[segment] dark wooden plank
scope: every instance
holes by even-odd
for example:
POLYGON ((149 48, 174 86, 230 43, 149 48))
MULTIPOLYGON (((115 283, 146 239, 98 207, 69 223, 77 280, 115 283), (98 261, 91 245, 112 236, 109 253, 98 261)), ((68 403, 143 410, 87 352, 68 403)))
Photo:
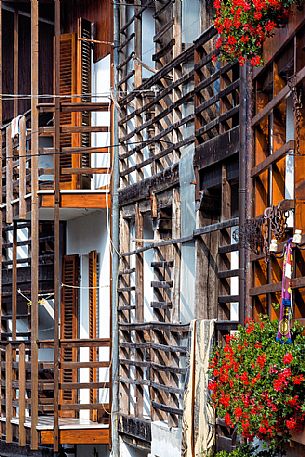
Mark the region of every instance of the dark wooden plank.
POLYGON ((183 411, 182 409, 169 406, 152 401, 151 404, 152 407, 166 412, 170 414, 175 414, 179 416, 181 416, 183 415, 183 411))
POLYGON ((151 281, 151 287, 155 288, 164 289, 169 289, 173 287, 173 281, 151 281))
POLYGON ((218 253, 221 255, 225 255, 229 253, 238 251, 239 249, 239 243, 234 243, 229 245, 223 246, 219 246, 218 249, 218 253))
POLYGON ((230 303, 239 302, 239 295, 227 295, 225 296, 219 296, 218 298, 218 302, 221 304, 225 304, 230 303))
POLYGON ((196 146, 196 150, 194 160, 194 164, 200 169, 211 166, 232 156, 233 155, 238 153, 239 149, 239 127, 235 127, 227 132, 201 144, 196 146))
POLYGON ((235 218, 229 219, 229 220, 213 224, 197 229, 194 230, 194 236, 200 236, 217 230, 221 230, 239 225, 239 218, 237 217, 235 218))
POLYGON ((220 279, 224 279, 239 276, 240 274, 240 269, 233 269, 235 270, 219 271, 218 272, 218 278, 220 279))

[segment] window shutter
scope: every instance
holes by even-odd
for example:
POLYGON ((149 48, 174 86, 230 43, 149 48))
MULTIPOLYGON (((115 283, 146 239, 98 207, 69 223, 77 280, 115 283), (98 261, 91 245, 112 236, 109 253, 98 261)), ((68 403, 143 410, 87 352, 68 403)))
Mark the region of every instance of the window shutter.
MULTIPOLYGON (((92 340, 96 339, 98 334, 97 327, 97 296, 98 292, 97 285, 98 284, 97 273, 98 268, 97 255, 96 250, 89 253, 89 319, 89 338, 92 340)), ((93 404, 97 403, 98 399, 98 391, 95 389, 90 389, 90 403, 93 404)), ((90 382, 98 382, 98 370, 95 368, 90 368, 90 382)), ((90 361, 98 361, 98 348, 91 347, 90 350, 90 361)), ((90 419, 97 422, 97 411, 93 409, 90 413, 90 419)))
MULTIPOLYGON (((70 287, 62 287, 61 305, 60 338, 63 339, 78 339, 78 315, 79 289, 70 287)), ((79 286, 80 263, 78 255, 68 255, 63 257, 63 274, 62 272, 63 283, 69 286, 79 286)), ((76 369, 64 368, 60 372, 61 383, 73 383, 77 382, 78 375, 76 369)), ((76 362, 78 354, 77 348, 62 347, 61 350, 61 361, 66 362, 76 362)), ((77 403, 77 390, 61 390, 61 404, 73 404, 77 403)), ((75 417, 75 411, 61 411, 61 417, 75 417)))
MULTIPOLYGON (((91 74, 92 46, 91 41, 85 41, 92 38, 91 26, 91 22, 82 18, 78 18, 78 37, 81 38, 78 42, 78 51, 77 53, 78 69, 77 73, 78 77, 77 82, 78 94, 92 94, 91 74)), ((91 126, 91 114, 88 112, 79 113, 79 125, 84 126, 91 126)), ((79 142, 81 147, 91 147, 91 135, 89 132, 80 134, 79 142)), ((90 167, 91 162, 91 158, 90 154, 84 154, 80 156, 80 162, 79 166, 84 167, 90 167)), ((82 175, 82 187, 90 186, 90 181, 89 176, 82 175)), ((89 97, 83 96, 81 101, 86 102, 91 101, 91 95, 87 96, 89 97)))
MULTIPOLYGON (((76 42, 76 34, 64 34, 60 36, 60 95, 68 96, 76 93, 77 87, 76 42)), ((60 126, 77 126, 77 113, 60 113, 60 126)), ((75 134, 69 133, 60 133, 60 143, 61 149, 67 147, 78 146, 75 143, 75 134)), ((77 167, 74 163, 75 157, 69 153, 61 153, 60 158, 60 168, 66 168, 77 167)), ((66 189, 71 188, 72 179, 72 175, 60 175, 61 188, 66 189)), ((65 102, 72 102, 73 98, 66 98, 65 102)))
MULTIPOLYGON (((60 36, 60 94, 65 96, 83 94, 91 94, 91 57, 92 51, 90 42, 80 40, 79 38, 91 39, 91 23, 83 19, 78 19, 78 33, 64 34, 60 36)), ((65 147, 90 147, 91 141, 91 135, 88 131, 84 133, 61 133, 60 140, 61 149, 65 147)), ((60 118, 61 126, 91 126, 91 115, 88 111, 78 113, 61 113, 60 118)), ((71 168, 90 167, 90 154, 68 154, 61 154, 60 167, 71 168)), ((80 187, 90 187, 90 180, 88 176, 72 175, 60 175, 61 189, 76 189, 80 187)), ((91 96, 87 96, 66 98, 65 101, 70 102, 91 101, 91 96)))

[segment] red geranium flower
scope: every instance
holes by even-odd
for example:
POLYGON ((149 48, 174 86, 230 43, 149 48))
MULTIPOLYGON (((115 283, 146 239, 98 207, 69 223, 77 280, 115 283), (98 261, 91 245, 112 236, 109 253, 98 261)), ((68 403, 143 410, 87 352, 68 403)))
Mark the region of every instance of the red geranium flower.
POLYGON ((291 353, 288 353, 284 355, 283 359, 283 363, 285 364, 289 364, 293 361, 293 357, 291 353))

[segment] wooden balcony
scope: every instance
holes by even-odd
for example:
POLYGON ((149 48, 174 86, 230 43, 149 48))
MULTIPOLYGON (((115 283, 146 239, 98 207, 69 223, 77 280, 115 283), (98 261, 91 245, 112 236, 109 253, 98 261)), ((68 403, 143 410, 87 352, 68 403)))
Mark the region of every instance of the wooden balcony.
MULTIPOLYGON (((0 348, 1 358, 1 396, 2 400, 1 405, 2 436, 7 444, 17 443, 21 446, 25 446, 31 443, 33 428, 38 435, 38 442, 40 446, 53 445, 55 438, 61 444, 109 444, 110 430, 110 407, 109 403, 111 378, 109 357, 110 339, 96 339, 94 340, 59 340, 60 355, 67 348, 72 349, 77 356, 73 361, 58 362, 55 367, 53 358, 47 361, 39 361, 37 367, 33 367, 30 350, 30 343, 19 341, 2 343, 0 348), (32 403, 38 401, 38 414, 35 418, 32 414, 32 403), (107 373, 98 381, 100 369, 106 369, 107 373), (68 378, 74 378, 78 382, 67 382, 68 378), (33 383, 38 385, 38 390, 32 388, 33 383)), ((38 341, 39 351, 48 349, 52 355, 54 347, 54 341, 38 341)))
POLYGON ((59 174, 60 206, 64 218, 64 210, 73 208, 80 210, 85 208, 93 210, 109 207, 111 203, 109 191, 111 162, 111 151, 108 146, 110 142, 110 134, 107 138, 105 147, 91 146, 91 134, 106 133, 110 130, 109 125, 91 125, 91 113, 110 113, 109 103, 89 102, 60 102, 60 125, 56 127, 54 119, 55 108, 53 103, 46 103, 38 105, 39 115, 39 147, 38 170, 33 169, 37 162, 32 160, 31 143, 32 132, 29 113, 21 117, 19 121, 19 133, 12 139, 12 124, 8 124, 2 131, 2 174, 3 178, 2 199, 2 208, 6 213, 6 223, 10 223, 14 220, 21 220, 30 218, 32 198, 33 175, 38 175, 38 195, 39 208, 43 209, 41 217, 51 218, 54 205, 55 171, 54 169, 55 155, 59 154, 60 170, 59 174), (55 148, 55 130, 59 138, 59 148, 55 148), (93 156, 96 164, 102 163, 104 166, 91 166, 93 156), (82 121, 85 114, 87 122, 82 121))

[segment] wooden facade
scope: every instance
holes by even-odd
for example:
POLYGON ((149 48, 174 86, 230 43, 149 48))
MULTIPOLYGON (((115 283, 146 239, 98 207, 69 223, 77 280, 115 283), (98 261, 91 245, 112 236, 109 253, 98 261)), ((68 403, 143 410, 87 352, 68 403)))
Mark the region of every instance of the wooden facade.
POLYGON ((215 51, 216 34, 207 11, 201 2, 196 2, 201 9, 197 21, 200 32, 190 43, 183 28, 188 28, 188 14, 180 0, 173 1, 137 2, 120 7, 120 30, 119 97, 120 187, 119 197, 120 211, 120 263, 118 293, 118 303, 120 382, 120 435, 126 443, 144 443, 149 449, 151 441, 150 422, 161 421, 170 427, 181 427, 184 387, 188 354, 189 323, 191 319, 216 318, 220 334, 236 327, 243 313, 238 291, 241 273, 238 257, 239 246, 233 237, 239 226, 238 196, 240 136, 239 127, 240 103, 240 70, 238 65, 221 66, 212 62, 215 51), (151 36, 151 65, 147 64, 144 34, 151 36))
POLYGON ((93 64, 112 53, 112 15, 110 2, 103 2, 96 9, 96 2, 82 1, 73 11, 75 16, 66 14, 72 3, 68 1, 34 1, 28 2, 0 2, 0 32, 1 142, 2 146, 0 192, 1 206, 0 335, 1 371, 1 446, 10 453, 17 444, 26 452, 58 452, 63 445, 93 444, 110 444, 110 390, 111 386, 110 335, 101 338, 97 328, 98 317, 99 265, 97 251, 88 251, 88 271, 84 273, 79 252, 66 251, 69 241, 68 222, 70 218, 107 210, 107 218, 111 207, 110 184, 112 153, 110 146, 112 105, 109 94, 98 97, 92 88, 93 64), (82 335, 82 316, 79 305, 87 299, 82 290, 89 290, 86 305, 89 329, 87 338, 82 335), (107 134, 109 138, 102 148, 92 141, 93 135, 107 134), (96 185, 99 176, 104 176, 104 185, 96 185), (105 166, 96 165, 103 156, 105 166), (109 374, 100 376, 104 369, 109 374))
MULTIPOLYGON (((189 2, 160 0, 143 2, 135 0, 120 6, 119 86, 120 238, 120 263, 118 293, 120 412, 120 436, 127 445, 140 445, 153 450, 152 424, 161 422, 170 429, 181 428, 187 359, 188 326, 192 319, 216 319, 216 337, 220 338, 252 315, 257 319, 261 312, 276 316, 272 303, 279 301, 282 262, 280 250, 297 229, 304 230, 304 162, 302 157, 304 112, 304 10, 294 9, 286 26, 278 30, 274 38, 267 40, 264 48, 265 66, 259 69, 214 61, 218 53, 215 46, 216 32, 212 25, 211 6, 204 1, 192 2, 192 8, 200 14, 195 19, 187 10, 189 2), (273 229, 263 237, 262 216, 271 212, 284 219, 288 218, 281 237, 277 234, 280 254, 269 253, 269 245, 274 235, 273 229)), ((301 246, 295 248, 295 264, 293 284, 295 305, 294 318, 304 319, 304 257, 301 246)), ((218 448, 234 446, 220 422, 216 427, 219 435, 218 448)), ((274 228, 275 220, 271 214, 268 225, 274 228)))
MULTIPOLYGON (((85 254, 72 249, 67 227, 71 216, 104 211, 106 219, 112 210, 111 185, 114 153, 118 153, 119 271, 111 278, 118 296, 112 307, 118 328, 118 370, 113 381, 119 385, 118 410, 113 411, 121 443, 137 447, 147 454, 153 447, 153 424, 162 424, 170 431, 181 430, 189 356, 190 322, 194 319, 215 319, 215 338, 220 340, 252 314, 257 320, 261 312, 277 316, 273 304, 279 300, 282 270, 281 249, 297 228, 304 231, 304 96, 305 60, 304 51, 305 11, 296 8, 285 26, 264 47, 265 66, 258 69, 215 61, 217 33, 212 24, 212 6, 208 0, 152 0, 100 1, 34 1, 28 2, 0 2, 0 80, 1 162, 0 199, 2 215, 0 219, 1 268, 0 272, 1 446, 13 453, 17 445, 30 447, 32 452, 57 452, 61 445, 110 444, 111 422, 111 335, 99 337, 101 314, 100 254, 92 243, 85 254), (94 93, 93 75, 108 56, 111 87, 108 95, 94 93), (40 309, 51 301, 53 330, 43 337, 40 309), (86 300, 88 335, 81 338, 83 301, 86 300), (119 30, 113 30, 112 6, 119 8, 119 30), (276 235, 280 252, 271 255, 269 245, 276 235), (104 146, 92 141, 93 135, 108 137, 104 146), (113 69, 113 48, 117 46, 119 64, 113 69), (101 381, 102 370, 108 370, 108 378, 101 381), (114 32, 118 32, 120 42, 114 42, 114 32), (11 135, 17 124, 17 135, 11 135)), ((294 293, 294 318, 304 319, 304 234, 301 245, 295 247, 295 265, 292 286, 294 293)), ((218 448, 233 448, 236 436, 230 437, 222 421, 217 421, 218 448)), ((88 224, 87 232, 95 230, 88 224)))

